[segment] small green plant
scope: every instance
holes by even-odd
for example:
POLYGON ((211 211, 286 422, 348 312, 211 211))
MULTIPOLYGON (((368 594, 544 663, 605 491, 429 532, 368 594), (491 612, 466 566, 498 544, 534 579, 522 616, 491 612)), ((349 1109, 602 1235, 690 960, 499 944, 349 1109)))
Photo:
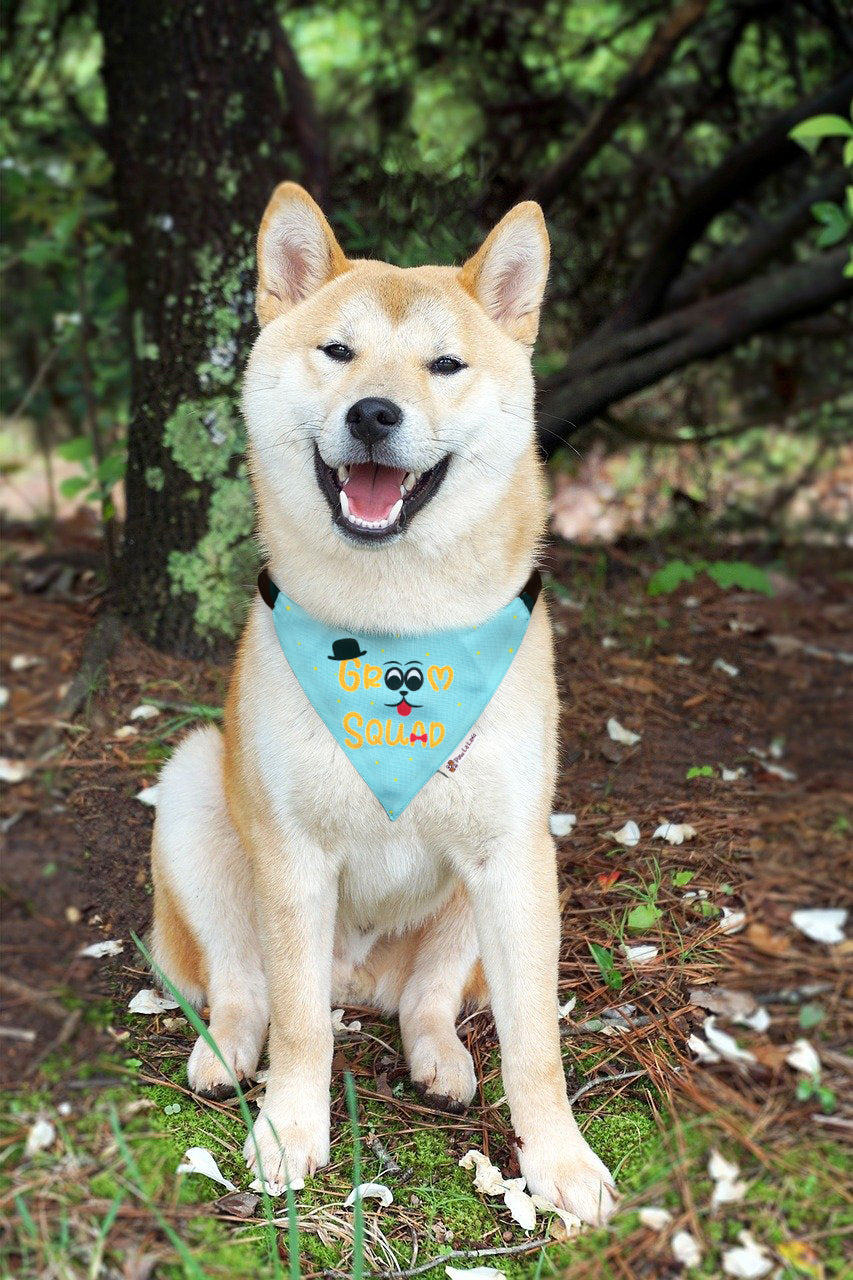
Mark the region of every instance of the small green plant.
POLYGON ((673 887, 683 887, 690 883, 696 873, 688 870, 682 870, 672 873, 671 879, 673 887))
POLYGON ((686 780, 690 780, 701 777, 716 777, 714 767, 710 765, 704 765, 702 766, 693 766, 689 767, 686 773, 686 780))
POLYGON ((818 1102, 823 1112, 828 1115, 835 1110, 837 1103, 836 1096, 832 1090, 826 1086, 822 1085, 817 1077, 805 1077, 799 1081, 796 1091, 796 1096, 799 1101, 814 1101, 818 1102))
POLYGON ((126 452, 123 444, 115 444, 99 463, 95 459, 93 442, 85 436, 79 436, 59 446, 57 451, 64 460, 79 464, 81 474, 65 478, 59 486, 61 494, 67 498, 82 497, 84 501, 101 505, 103 520, 108 521, 114 517, 115 510, 111 497, 112 488, 124 477, 126 469, 126 452))
POLYGON ((722 591, 735 588, 767 595, 773 595, 772 584, 766 572, 758 567, 743 561, 723 561, 709 562, 702 560, 689 562, 677 559, 668 562, 650 577, 647 587, 648 594, 652 596, 673 594, 682 584, 693 582, 698 575, 704 572, 722 591))
POLYGON ((588 947, 600 971, 606 986, 613 991, 620 991, 623 984, 623 977, 616 967, 612 954, 608 949, 598 944, 589 942, 588 947))
MULTIPOLYGON (((814 154, 823 141, 830 138, 844 138, 843 162, 846 167, 853 168, 853 106, 850 119, 834 114, 824 114, 811 117, 801 122, 791 130, 789 136, 810 154, 814 154)), ((818 248, 829 248, 843 241, 853 231, 853 185, 847 185, 844 204, 827 201, 816 202, 811 209, 812 215, 821 227, 816 239, 818 248)), ((853 246, 851 246, 849 259, 844 269, 845 277, 853 277, 853 246)))

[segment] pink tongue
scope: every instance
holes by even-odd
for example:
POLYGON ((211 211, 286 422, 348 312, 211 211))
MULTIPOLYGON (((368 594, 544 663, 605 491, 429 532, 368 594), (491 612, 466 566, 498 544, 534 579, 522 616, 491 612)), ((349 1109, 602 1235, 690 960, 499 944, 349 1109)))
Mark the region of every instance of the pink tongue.
POLYGON ((405 470, 365 463, 351 465, 349 478, 343 489, 347 496, 351 514, 365 520, 385 520, 400 497, 400 488, 406 474, 405 470))

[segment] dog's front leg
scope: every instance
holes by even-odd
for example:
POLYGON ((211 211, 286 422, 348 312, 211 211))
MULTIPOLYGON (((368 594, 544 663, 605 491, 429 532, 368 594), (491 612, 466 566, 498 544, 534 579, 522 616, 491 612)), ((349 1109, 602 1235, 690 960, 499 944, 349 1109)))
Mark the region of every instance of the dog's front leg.
POLYGON ((502 840, 483 857, 481 853, 466 879, 474 911, 479 943, 501 1047, 503 1079, 517 1141, 520 1166, 531 1193, 543 1196, 587 1222, 600 1224, 611 1214, 616 1199, 612 1176, 581 1135, 568 1101, 561 1056, 557 1004, 557 980, 560 926, 555 854, 551 840, 545 836, 502 840))
POLYGON ((264 1103, 245 1144, 244 1155, 250 1168, 278 1187, 303 1179, 328 1162, 330 1143, 330 1079, 333 1044, 330 1013, 332 959, 337 895, 337 873, 330 860, 318 847, 304 844, 282 856, 283 841, 265 839, 256 856, 255 876, 260 930, 271 1008, 269 1053, 270 1065, 264 1103))

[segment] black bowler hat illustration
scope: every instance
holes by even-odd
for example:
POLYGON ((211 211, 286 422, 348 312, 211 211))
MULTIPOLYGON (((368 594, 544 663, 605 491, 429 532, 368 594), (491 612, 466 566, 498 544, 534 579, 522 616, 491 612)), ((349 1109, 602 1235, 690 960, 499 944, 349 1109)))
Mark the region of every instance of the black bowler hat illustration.
POLYGON ((339 661, 344 661, 365 656, 366 652, 360 648, 359 641, 353 638, 346 638, 333 641, 332 647, 334 652, 328 656, 330 660, 339 661))

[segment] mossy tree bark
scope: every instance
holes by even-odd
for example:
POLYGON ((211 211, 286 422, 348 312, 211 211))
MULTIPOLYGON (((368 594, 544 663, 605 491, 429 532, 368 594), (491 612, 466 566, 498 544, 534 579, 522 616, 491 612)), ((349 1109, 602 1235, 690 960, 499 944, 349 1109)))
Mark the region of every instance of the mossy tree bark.
POLYGON ((121 573, 124 613, 145 639, 172 652, 197 653, 234 631, 235 595, 245 595, 251 578, 251 510, 237 397, 239 377, 253 331, 254 233, 274 183, 295 173, 277 81, 272 10, 265 0, 144 0, 98 0, 108 106, 108 140, 121 225, 124 231, 133 352, 133 386, 127 478, 127 515, 121 573))

